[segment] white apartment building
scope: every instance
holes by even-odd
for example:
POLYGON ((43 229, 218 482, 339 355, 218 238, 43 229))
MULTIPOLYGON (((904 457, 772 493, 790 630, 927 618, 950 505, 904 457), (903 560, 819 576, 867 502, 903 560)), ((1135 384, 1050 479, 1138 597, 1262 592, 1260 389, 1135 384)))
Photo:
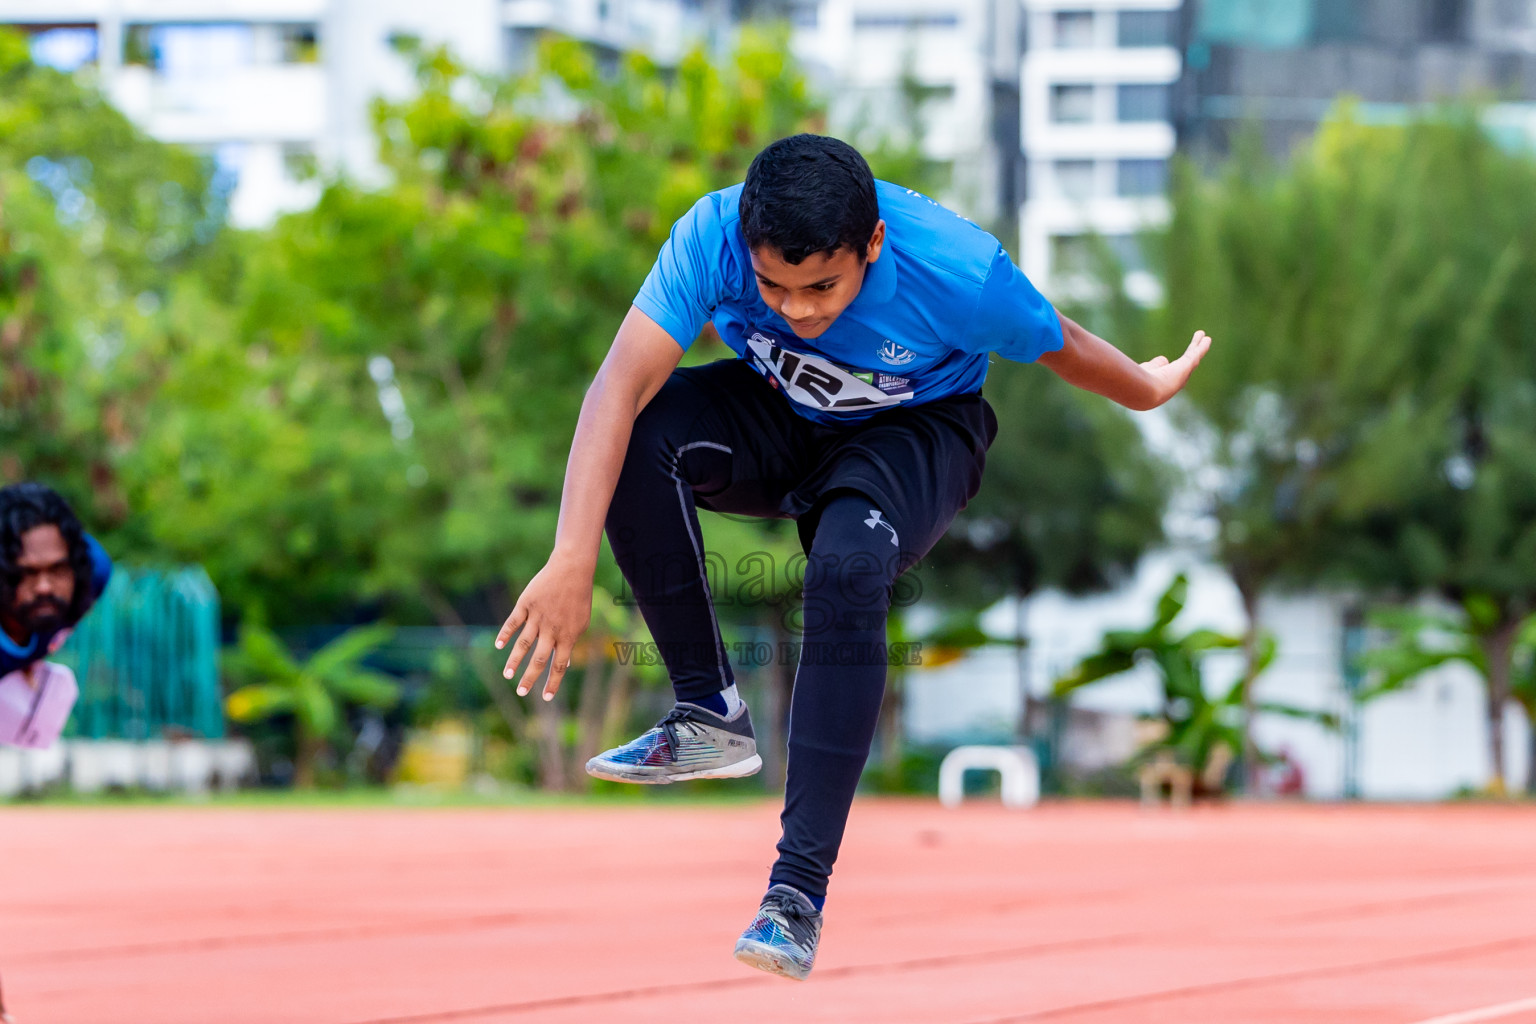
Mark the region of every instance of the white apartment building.
POLYGON ((525 59, 539 32, 553 31, 585 41, 611 53, 640 50, 663 64, 675 63, 699 39, 718 43, 720 34, 729 26, 729 0, 505 0, 501 13, 508 35, 508 61, 514 65, 525 59))
POLYGON ((794 49, 831 100, 830 118, 833 131, 858 139, 899 133, 902 127, 902 82, 908 75, 928 97, 919 109, 925 155, 952 168, 951 184, 941 198, 977 222, 991 228, 1015 209, 1018 156, 1018 67, 1023 45, 1020 0, 821 0, 816 4, 801 3, 791 9, 794 49))
POLYGON ((1090 235, 1100 235, 1113 247, 1130 272, 1126 281, 1134 297, 1150 299, 1156 295, 1156 281, 1142 269, 1136 233, 1167 218, 1166 188, 1169 163, 1177 145, 1171 117, 1171 92, 1183 66, 1176 42, 1180 0, 1024 0, 1029 44, 1021 65, 1022 146, 1027 168, 1028 193, 1020 212, 1020 265, 1033 280, 1056 289, 1070 288, 1088 260, 1090 235))
POLYGON ((697 0, 349 0, 0 0, 0 22, 31 34, 34 58, 68 70, 92 64, 112 102, 154 137, 211 153, 230 190, 230 217, 237 226, 259 226, 283 212, 311 205, 319 193, 314 168, 339 168, 366 181, 378 175, 369 109, 374 96, 406 96, 412 85, 409 67, 392 46, 395 36, 412 35, 429 45, 446 44, 469 65, 494 71, 516 61, 531 32, 551 28, 614 50, 642 49, 666 61, 707 30, 712 6, 697 0))
POLYGON ((943 198, 983 225, 995 227, 1018 207, 1018 68, 1023 43, 1020 0, 737 0, 321 0, 0 0, 0 21, 30 33, 37 58, 67 69, 93 64, 112 102, 156 137, 204 150, 214 156, 229 185, 232 221, 253 227, 313 202, 318 190, 314 168, 339 168, 366 181, 378 174, 368 105, 374 96, 402 96, 411 88, 409 69, 390 43, 396 35, 413 35, 428 44, 446 44, 470 65, 492 70, 519 67, 542 31, 554 31, 584 40, 609 57, 635 48, 669 64, 701 40, 719 48, 729 45, 735 14, 785 15, 793 28, 792 46, 831 103, 831 130, 866 139, 901 128, 902 79, 909 74, 928 96, 920 109, 926 153, 954 170, 943 198))

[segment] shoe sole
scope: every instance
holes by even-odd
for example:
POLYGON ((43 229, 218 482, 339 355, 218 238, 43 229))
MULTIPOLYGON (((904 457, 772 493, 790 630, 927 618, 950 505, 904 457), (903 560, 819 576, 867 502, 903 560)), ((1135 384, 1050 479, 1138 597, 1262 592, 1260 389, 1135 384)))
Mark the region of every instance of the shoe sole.
POLYGON ((799 981, 805 981, 810 972, 810 968, 802 968, 769 946, 751 940, 740 939, 734 950, 734 958, 747 965, 762 971, 799 981))
POLYGON ((722 767, 675 774, 633 774, 590 762, 586 766, 586 772, 596 778, 622 783, 658 785, 691 780, 734 778, 746 777, 757 773, 762 767, 761 755, 753 754, 747 758, 722 767))

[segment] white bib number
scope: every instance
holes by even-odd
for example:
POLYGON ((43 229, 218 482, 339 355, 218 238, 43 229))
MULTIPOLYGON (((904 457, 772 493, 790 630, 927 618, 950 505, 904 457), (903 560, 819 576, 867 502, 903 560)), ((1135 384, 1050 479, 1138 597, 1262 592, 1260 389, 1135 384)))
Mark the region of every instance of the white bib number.
POLYGON ((814 409, 836 412, 849 412, 892 407, 911 398, 914 390, 910 379, 876 371, 862 372, 845 369, 822 357, 806 353, 789 351, 760 333, 754 333, 747 342, 752 361, 761 372, 772 377, 791 400, 814 409))

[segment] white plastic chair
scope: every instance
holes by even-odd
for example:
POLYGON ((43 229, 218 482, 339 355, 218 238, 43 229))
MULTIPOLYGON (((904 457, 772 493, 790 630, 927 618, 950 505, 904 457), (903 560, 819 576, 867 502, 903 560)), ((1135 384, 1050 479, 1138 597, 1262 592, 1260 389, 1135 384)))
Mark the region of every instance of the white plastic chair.
POLYGON ((1028 747, 969 745, 955 748, 941 762, 939 777, 939 798, 944 807, 957 807, 962 803, 964 795, 964 773, 969 770, 989 770, 998 772, 1001 780, 1001 795, 1004 806, 1022 808, 1034 806, 1038 802, 1040 793, 1040 777, 1038 763, 1032 750, 1028 747))

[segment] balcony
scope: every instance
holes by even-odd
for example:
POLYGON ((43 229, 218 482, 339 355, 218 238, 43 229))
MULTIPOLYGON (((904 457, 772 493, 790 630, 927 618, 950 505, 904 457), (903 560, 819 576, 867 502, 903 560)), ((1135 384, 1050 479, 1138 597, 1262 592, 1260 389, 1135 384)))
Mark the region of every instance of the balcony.
POLYGON ((218 73, 166 75, 140 65, 123 66, 113 77, 108 86, 114 103, 151 134, 164 140, 192 144, 237 140, 290 140, 319 138, 327 123, 326 74, 319 64, 279 64, 229 68, 218 73))

